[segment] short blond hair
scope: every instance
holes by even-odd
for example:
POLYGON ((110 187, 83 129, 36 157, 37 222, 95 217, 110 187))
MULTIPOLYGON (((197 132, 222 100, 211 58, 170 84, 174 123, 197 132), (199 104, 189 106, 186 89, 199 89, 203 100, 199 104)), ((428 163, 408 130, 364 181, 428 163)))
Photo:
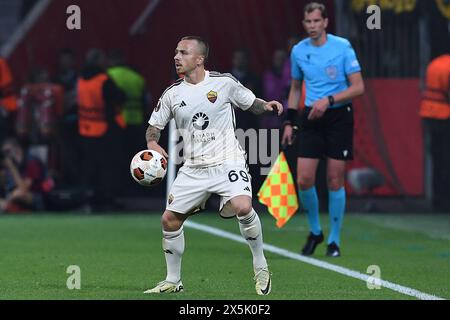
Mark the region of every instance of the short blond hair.
POLYGON ((304 14, 310 13, 314 11, 315 10, 319 10, 321 13, 323 19, 329 18, 328 17, 328 15, 327 10, 324 4, 316 2, 309 2, 304 8, 304 14))
POLYGON ((186 36, 181 39, 182 40, 196 40, 199 45, 201 53, 204 56, 205 60, 205 62, 208 58, 209 52, 209 45, 202 37, 198 36, 186 36))

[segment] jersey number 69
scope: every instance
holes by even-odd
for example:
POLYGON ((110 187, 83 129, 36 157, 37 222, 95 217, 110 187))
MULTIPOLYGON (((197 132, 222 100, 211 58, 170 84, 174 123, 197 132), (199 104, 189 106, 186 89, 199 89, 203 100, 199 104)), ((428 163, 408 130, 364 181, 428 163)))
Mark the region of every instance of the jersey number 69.
MULTIPOLYGON (((240 178, 235 170, 233 170, 229 172, 228 177, 230 181, 231 182, 235 182, 240 178)), ((241 176, 243 181, 245 182, 249 182, 249 178, 246 172, 242 170, 240 171, 239 172, 240 177, 241 176)))

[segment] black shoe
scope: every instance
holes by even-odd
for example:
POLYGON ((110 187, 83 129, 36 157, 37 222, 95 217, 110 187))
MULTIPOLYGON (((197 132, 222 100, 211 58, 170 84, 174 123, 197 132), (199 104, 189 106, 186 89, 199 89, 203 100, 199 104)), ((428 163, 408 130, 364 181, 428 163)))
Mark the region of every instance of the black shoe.
POLYGON ((334 242, 333 242, 327 246, 327 251, 326 255, 330 257, 339 257, 340 255, 340 250, 336 243, 334 242))
POLYGON ((308 256, 313 254, 317 245, 323 242, 324 238, 322 231, 319 235, 314 235, 311 231, 307 239, 307 241, 301 252, 302 254, 303 255, 308 256))

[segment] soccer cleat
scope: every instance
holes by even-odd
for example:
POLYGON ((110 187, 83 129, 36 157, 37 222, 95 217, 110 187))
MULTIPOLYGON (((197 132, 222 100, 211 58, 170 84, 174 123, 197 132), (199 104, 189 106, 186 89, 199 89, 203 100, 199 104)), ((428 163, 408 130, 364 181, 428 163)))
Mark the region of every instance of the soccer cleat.
POLYGON ((307 239, 307 241, 301 252, 302 254, 303 255, 308 256, 313 254, 317 245, 323 242, 324 238, 322 231, 319 235, 314 235, 311 231, 307 239))
POLYGON ((330 243, 332 244, 328 244, 326 255, 330 257, 339 257, 340 255, 340 250, 336 243, 334 242, 330 243))
POLYGON ((183 285, 181 281, 181 280, 176 283, 169 282, 165 280, 160 282, 153 288, 145 291, 144 294, 159 293, 175 293, 182 292, 184 289, 183 285))
POLYGON ((268 269, 267 267, 263 268, 258 271, 255 271, 255 275, 254 278, 256 285, 255 284, 256 291, 258 295, 268 295, 271 291, 271 284, 272 286, 271 279, 271 274, 268 269))

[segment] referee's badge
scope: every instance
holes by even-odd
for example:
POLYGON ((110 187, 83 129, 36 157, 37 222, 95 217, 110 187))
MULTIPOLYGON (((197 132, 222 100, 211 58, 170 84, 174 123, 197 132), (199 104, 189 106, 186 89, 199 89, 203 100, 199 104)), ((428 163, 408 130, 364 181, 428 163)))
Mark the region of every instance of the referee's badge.
POLYGON ((329 78, 333 80, 336 79, 337 75, 337 67, 333 65, 334 66, 329 66, 326 68, 326 72, 329 78))
POLYGON ((211 91, 207 93, 207 97, 208 99, 211 103, 215 103, 217 99, 218 95, 217 92, 211 90, 211 91))

